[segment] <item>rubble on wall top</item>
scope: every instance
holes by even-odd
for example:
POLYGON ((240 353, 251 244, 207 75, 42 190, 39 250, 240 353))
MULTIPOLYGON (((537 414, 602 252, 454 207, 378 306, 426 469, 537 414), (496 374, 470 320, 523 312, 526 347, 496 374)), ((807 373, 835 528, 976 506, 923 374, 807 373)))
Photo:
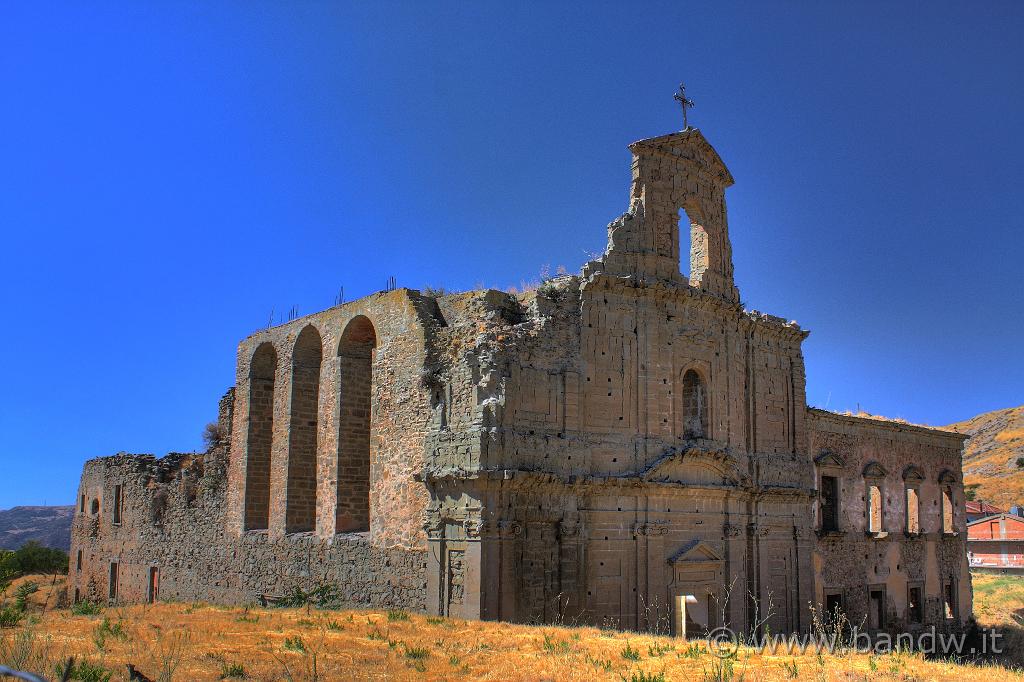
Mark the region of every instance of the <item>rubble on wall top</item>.
POLYGON ((913 423, 901 418, 891 418, 862 411, 855 413, 849 410, 841 412, 808 406, 808 413, 814 416, 852 421, 867 426, 883 426, 887 428, 954 437, 966 440, 968 436, 939 426, 934 426, 913 423))

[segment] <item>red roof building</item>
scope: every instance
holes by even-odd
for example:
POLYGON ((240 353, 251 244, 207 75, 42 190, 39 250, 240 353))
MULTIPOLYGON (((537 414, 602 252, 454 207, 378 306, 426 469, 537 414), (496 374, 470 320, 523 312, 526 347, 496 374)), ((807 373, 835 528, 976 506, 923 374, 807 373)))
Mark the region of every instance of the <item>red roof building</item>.
POLYGON ((967 524, 968 532, 968 540, 967 544, 969 564, 972 568, 1003 569, 1004 572, 1024 572, 1024 518, 1005 513, 1001 513, 976 520, 967 524))
POLYGON ((979 501, 967 501, 965 507, 966 516, 969 523, 982 518, 989 516, 1005 513, 1005 510, 999 508, 989 504, 979 501))

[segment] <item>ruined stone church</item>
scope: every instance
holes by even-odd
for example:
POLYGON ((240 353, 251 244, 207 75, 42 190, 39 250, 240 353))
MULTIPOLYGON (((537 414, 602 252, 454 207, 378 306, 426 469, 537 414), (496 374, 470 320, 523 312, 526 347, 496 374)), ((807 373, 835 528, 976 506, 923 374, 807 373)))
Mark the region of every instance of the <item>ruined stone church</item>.
POLYGON ((961 453, 964 436, 935 429, 827 412, 806 406, 802 343, 809 333, 792 321, 744 309, 734 280, 725 195, 734 178, 698 129, 633 142, 628 211, 608 225, 607 249, 577 274, 554 277, 523 293, 484 290, 441 295, 407 289, 382 292, 253 333, 238 344, 236 383, 221 400, 214 445, 203 454, 119 455, 89 460, 83 468, 73 534, 68 596, 112 602, 171 600, 253 603, 300 590, 326 589, 346 605, 407 608, 454 617, 537 623, 584 623, 694 635, 725 625, 737 630, 766 626, 773 632, 808 630, 814 609, 843 612, 872 629, 958 628, 971 617, 961 453), (680 227, 689 234, 688 275, 681 274, 680 227))

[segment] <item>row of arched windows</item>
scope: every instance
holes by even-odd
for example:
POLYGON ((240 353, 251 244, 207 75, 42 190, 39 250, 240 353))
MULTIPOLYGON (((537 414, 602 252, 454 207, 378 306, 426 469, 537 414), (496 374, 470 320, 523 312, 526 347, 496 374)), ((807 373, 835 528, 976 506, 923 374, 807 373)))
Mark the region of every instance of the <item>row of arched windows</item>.
MULTIPOLYGON (((885 514, 885 480, 889 474, 878 462, 871 462, 863 469, 865 510, 864 529, 866 533, 877 536, 892 530, 885 514)), ((919 490, 925 478, 919 467, 909 466, 903 473, 904 533, 913 536, 921 534, 921 520, 926 512, 919 490)), ((822 474, 819 483, 819 515, 820 527, 823 532, 834 532, 840 530, 841 487, 839 478, 832 475, 822 474)), ((953 486, 956 478, 947 469, 938 476, 939 496, 931 501, 937 512, 942 534, 955 533, 954 520, 954 501, 953 486)))
MULTIPOLYGON (((373 355, 377 344, 376 331, 368 318, 359 315, 346 325, 337 350, 338 414, 336 532, 352 532, 369 530, 371 420, 373 355)), ((317 464, 321 374, 323 343, 319 333, 311 324, 300 332, 292 352, 287 441, 287 471, 285 487, 285 532, 290 533, 315 530, 318 492, 317 464)), ((275 385, 279 374, 277 351, 268 341, 260 345, 252 356, 249 375, 249 414, 245 481, 244 526, 246 530, 268 529, 271 497, 280 493, 271 489, 272 449, 274 433, 275 385)))

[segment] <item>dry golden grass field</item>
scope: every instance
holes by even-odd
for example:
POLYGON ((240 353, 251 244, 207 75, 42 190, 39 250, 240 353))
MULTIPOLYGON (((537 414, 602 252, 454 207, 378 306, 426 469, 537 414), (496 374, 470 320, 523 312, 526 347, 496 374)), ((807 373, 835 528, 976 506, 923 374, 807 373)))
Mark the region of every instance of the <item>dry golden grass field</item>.
MULTIPOLYGON (((57 665, 71 655, 87 666, 74 679, 94 681, 128 679, 126 663, 131 662, 151 680, 476 680, 764 680, 808 679, 851 682, 855 680, 1017 680, 1022 675, 999 665, 959 665, 945 661, 928 661, 914 654, 761 655, 744 648, 724 664, 709 652, 705 643, 591 628, 537 627, 433 618, 397 611, 322 611, 314 609, 261 609, 190 604, 110 607, 88 616, 52 607, 63 580, 38 576, 19 580, 6 591, 4 602, 10 605, 19 584, 34 580, 41 588, 27 597, 26 615, 18 625, 0 629, 0 664, 30 670, 58 680, 57 665)), ((977 612, 981 623, 1012 626, 1024 607, 1024 578, 976 576, 977 612)))

